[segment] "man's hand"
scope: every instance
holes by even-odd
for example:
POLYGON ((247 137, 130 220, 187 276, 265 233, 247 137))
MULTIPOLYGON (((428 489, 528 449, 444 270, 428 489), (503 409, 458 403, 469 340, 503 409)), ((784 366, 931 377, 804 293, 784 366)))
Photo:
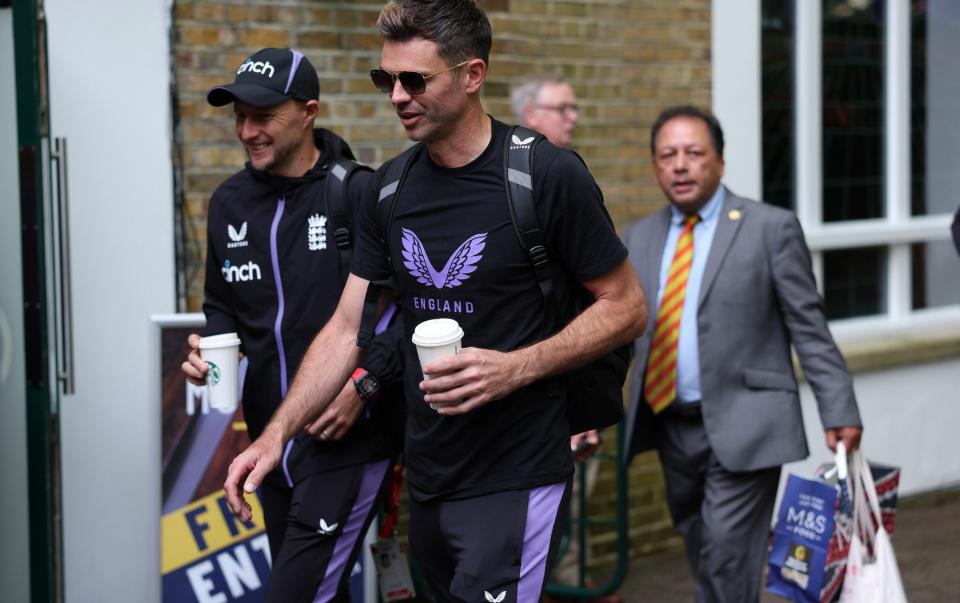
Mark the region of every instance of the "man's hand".
POLYGON ((365 402, 359 395, 351 378, 345 385, 339 394, 318 419, 307 425, 306 430, 313 437, 322 441, 336 441, 345 436, 365 407, 365 402))
MULTIPOLYGON (((201 386, 206 384, 206 378, 209 367, 206 362, 202 359, 199 350, 200 336, 195 333, 189 335, 187 342, 191 349, 188 355, 187 361, 183 362, 181 366, 182 371, 186 374, 188 380, 195 385, 201 386)), ((243 358, 243 354, 241 352, 238 357, 243 358)))
POLYGON ((236 517, 243 521, 249 521, 252 517, 252 507, 244 500, 244 495, 255 492, 269 472, 275 468, 280 462, 283 450, 284 441, 273 436, 269 431, 265 431, 263 435, 235 458, 229 467, 227 478, 224 484, 224 490, 229 507, 236 517))
POLYGON ((571 450, 576 462, 584 462, 591 458, 599 448, 601 440, 598 430, 590 430, 585 432, 571 436, 570 441, 571 450))
POLYGON ((183 362, 181 366, 182 371, 186 374, 188 380, 195 385, 204 385, 206 382, 206 375, 209 369, 208 365, 200 358, 199 349, 200 336, 195 333, 188 335, 187 342, 191 349, 188 355, 187 361, 183 362))
POLYGON ((835 454, 838 441, 843 441, 848 453, 853 451, 859 447, 862 432, 862 428, 856 427, 840 427, 838 428, 830 428, 825 431, 827 447, 835 454))
POLYGON ((469 412, 493 400, 502 398, 526 384, 525 355, 517 352, 507 353, 477 348, 464 348, 459 355, 436 359, 423 368, 429 379, 421 382, 420 387, 425 394, 425 401, 437 408, 437 412, 442 415, 457 415, 469 412))

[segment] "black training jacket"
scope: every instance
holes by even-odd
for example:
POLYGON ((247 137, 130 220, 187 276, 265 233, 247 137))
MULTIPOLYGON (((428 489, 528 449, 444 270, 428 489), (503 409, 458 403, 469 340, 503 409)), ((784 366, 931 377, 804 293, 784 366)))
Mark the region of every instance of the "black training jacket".
MULTIPOLYGON (((340 258, 327 205, 326 179, 330 177, 331 161, 342 158, 355 158, 345 140, 324 129, 316 129, 313 137, 322 154, 313 168, 300 178, 275 177, 248 165, 217 188, 210 201, 208 213, 204 312, 207 322, 204 334, 238 332, 242 351, 249 362, 242 393, 243 410, 251 439, 258 437, 283 398, 310 343, 334 312, 342 290, 340 258)), ((397 420, 393 413, 369 408, 341 443, 323 444, 298 438, 293 447, 304 444, 332 451, 324 469, 388 457, 397 446, 387 424, 397 420)), ((398 364, 384 355, 395 354, 396 342, 374 342, 362 364, 384 382, 399 380, 399 368, 392 374, 379 374, 398 364)), ((354 217, 367 190, 370 172, 356 169, 347 182, 346 211, 354 217)), ((402 400, 383 401, 383 406, 402 407, 402 400)), ((287 448, 284 467, 292 452, 287 448)))

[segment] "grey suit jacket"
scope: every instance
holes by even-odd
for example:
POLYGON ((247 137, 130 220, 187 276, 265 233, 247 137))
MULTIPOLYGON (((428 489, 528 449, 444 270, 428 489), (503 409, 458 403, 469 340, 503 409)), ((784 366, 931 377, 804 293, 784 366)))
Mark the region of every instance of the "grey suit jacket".
MULTIPOLYGON (((727 191, 702 279, 697 319, 703 420, 710 443, 720 463, 729 471, 751 471, 805 458, 809 454, 802 421, 797 385, 790 350, 792 344, 815 395, 823 428, 861 425, 849 371, 827 328, 822 299, 816 289, 809 253, 797 218, 787 210, 741 198, 727 191)), ((632 225, 623 237, 634 269, 647 295, 650 312, 646 334, 636 341, 624 459, 627 463, 635 453, 656 447, 656 420, 642 396, 643 375, 656 320, 661 260, 669 225, 670 209, 666 207, 632 225)))

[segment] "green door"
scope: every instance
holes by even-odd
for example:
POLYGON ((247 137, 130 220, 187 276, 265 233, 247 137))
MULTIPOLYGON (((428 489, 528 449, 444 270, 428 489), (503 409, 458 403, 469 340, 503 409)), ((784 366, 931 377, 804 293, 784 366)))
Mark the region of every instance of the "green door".
POLYGON ((4 486, 4 509, 0 516, 0 601, 62 601, 59 514, 57 431, 56 421, 60 373, 54 327, 62 311, 53 302, 60 287, 53 282, 59 271, 52 262, 59 252, 50 233, 58 229, 51 210, 49 140, 46 107, 45 40, 39 0, 0 0, 0 191, 0 367, 0 481, 4 486))

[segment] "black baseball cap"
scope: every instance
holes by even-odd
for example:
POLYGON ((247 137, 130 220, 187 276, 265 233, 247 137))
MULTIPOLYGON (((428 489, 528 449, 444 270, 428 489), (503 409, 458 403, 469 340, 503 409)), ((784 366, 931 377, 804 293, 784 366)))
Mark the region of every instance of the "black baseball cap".
POLYGON ((234 83, 212 88, 208 93, 207 100, 213 106, 223 106, 238 100, 254 107, 267 107, 279 104, 290 98, 296 98, 304 101, 317 100, 319 96, 319 82, 315 69, 309 61, 301 52, 292 49, 266 48, 253 54, 242 63, 238 69, 234 83))

